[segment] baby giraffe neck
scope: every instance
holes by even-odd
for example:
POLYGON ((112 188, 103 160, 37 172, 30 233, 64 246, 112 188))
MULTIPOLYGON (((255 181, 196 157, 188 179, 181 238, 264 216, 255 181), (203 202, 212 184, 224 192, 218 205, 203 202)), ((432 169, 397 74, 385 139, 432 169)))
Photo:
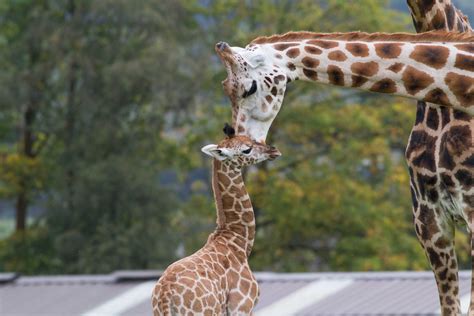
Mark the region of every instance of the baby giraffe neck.
POLYGON ((234 168, 228 163, 213 159, 213 164, 212 183, 217 212, 217 231, 224 232, 231 232, 232 234, 226 235, 233 239, 233 242, 246 251, 247 257, 250 253, 253 245, 255 234, 255 222, 253 208, 248 194, 243 181, 241 169, 234 168))
POLYGON ((268 56, 273 56, 275 64, 284 69, 290 82, 298 79, 383 93, 393 94, 456 108, 474 115, 474 44, 454 42, 417 42, 416 34, 405 40, 400 40, 400 35, 372 38, 368 40, 347 39, 342 36, 331 36, 314 34, 313 38, 285 38, 282 42, 273 40, 269 43, 260 43, 268 56))

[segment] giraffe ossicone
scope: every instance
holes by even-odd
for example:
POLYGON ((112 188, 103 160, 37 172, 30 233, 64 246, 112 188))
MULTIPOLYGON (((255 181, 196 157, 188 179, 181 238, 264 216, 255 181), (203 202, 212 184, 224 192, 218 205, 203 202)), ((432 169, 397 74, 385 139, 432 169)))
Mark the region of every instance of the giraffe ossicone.
POLYGON ((265 141, 269 128, 281 108, 288 81, 302 80, 403 96, 450 107, 474 116, 474 36, 460 33, 437 32, 418 34, 396 33, 392 34, 378 33, 371 34, 359 32, 347 33, 330 33, 290 32, 285 34, 257 38, 244 48, 232 47, 223 42, 216 44, 216 51, 226 67, 228 76, 223 82, 224 90, 232 102, 232 123, 238 134, 247 135, 260 142, 265 141))
POLYGON ((153 315, 250 315, 256 304, 259 295, 258 284, 249 267, 248 260, 255 238, 255 219, 251 202, 242 178, 242 167, 268 160, 272 160, 282 155, 275 147, 259 143, 246 136, 236 135, 234 129, 227 125, 223 128, 227 137, 217 144, 211 144, 203 147, 202 151, 213 158, 212 185, 217 211, 217 228, 209 237, 205 245, 195 253, 172 264, 166 269, 156 284, 152 294, 153 315))

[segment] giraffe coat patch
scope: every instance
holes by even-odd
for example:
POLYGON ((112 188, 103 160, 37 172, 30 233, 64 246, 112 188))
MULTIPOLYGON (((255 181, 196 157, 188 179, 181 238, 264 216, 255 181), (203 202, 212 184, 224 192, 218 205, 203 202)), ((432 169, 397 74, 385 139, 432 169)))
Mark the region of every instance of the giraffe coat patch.
POLYGON ((328 66, 327 70, 329 81, 332 84, 340 86, 344 86, 344 74, 342 70, 337 66, 332 65, 328 66))
POLYGON ((382 43, 378 44, 375 44, 375 49, 378 56, 382 58, 389 59, 397 58, 401 53, 403 44, 399 43, 382 43))
POLYGON ((318 55, 322 54, 323 51, 321 49, 314 46, 308 45, 307 44, 304 48, 305 51, 309 53, 314 55, 318 55))
POLYGON ((446 83, 456 97, 459 102, 462 106, 470 106, 474 104, 474 78, 469 76, 460 75, 452 72, 449 72, 446 77, 445 80, 446 83))
POLYGON ((365 57, 369 56, 369 50, 367 45, 363 43, 347 43, 346 46, 346 48, 353 56, 358 57, 365 57))
POLYGON ((440 69, 446 65, 447 59, 449 55, 449 49, 445 47, 430 46, 424 45, 417 45, 414 50, 409 57, 419 62, 436 69, 440 69))
POLYGON ((404 72, 403 71, 402 79, 406 90, 409 94, 414 95, 420 91, 426 88, 434 82, 433 77, 426 73, 422 71, 415 69, 414 67, 408 66, 404 72))
POLYGON ((395 81, 394 81, 390 79, 383 79, 379 81, 378 81, 375 83, 373 85, 370 89, 371 91, 385 93, 395 93, 397 90, 395 81))

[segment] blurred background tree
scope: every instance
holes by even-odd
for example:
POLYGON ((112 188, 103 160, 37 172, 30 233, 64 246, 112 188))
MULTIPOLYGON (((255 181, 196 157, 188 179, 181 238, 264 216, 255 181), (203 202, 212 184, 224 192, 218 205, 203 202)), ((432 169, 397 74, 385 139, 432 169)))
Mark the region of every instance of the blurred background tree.
MULTIPOLYGON (((105 273, 118 269, 163 269, 174 259, 191 253, 202 246, 215 224, 215 211, 210 188, 210 161, 200 153, 200 146, 221 140, 223 123, 230 120, 230 107, 220 85, 226 74, 213 49, 215 43, 222 40, 243 47, 255 36, 297 30, 325 32, 344 31, 413 31, 404 1, 356 0, 274 0, 270 1, 126 0, 4 0, 0 5, 0 92, 0 270, 28 273, 105 273)), ((396 98, 301 83, 289 85, 283 109, 272 127, 268 142, 277 145, 284 155, 278 160, 249 169, 246 179, 257 215, 257 238, 251 260, 254 270, 294 271, 427 269, 427 263, 413 231, 407 172, 403 154, 415 113, 415 102, 396 98)), ((468 241, 462 233, 459 238, 461 266, 468 266, 468 241)))

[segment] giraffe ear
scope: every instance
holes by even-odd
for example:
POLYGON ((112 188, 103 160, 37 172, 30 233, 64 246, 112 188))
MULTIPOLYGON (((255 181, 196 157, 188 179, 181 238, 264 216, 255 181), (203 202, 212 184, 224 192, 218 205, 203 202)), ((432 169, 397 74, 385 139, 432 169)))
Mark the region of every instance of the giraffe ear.
POLYGON ((203 147, 201 149, 202 152, 210 156, 219 160, 222 160, 226 159, 225 155, 223 154, 222 150, 218 149, 218 146, 214 144, 210 144, 203 147))
POLYGON ((252 55, 248 58, 248 62, 251 68, 256 68, 264 64, 265 62, 265 56, 261 54, 254 54, 256 55, 252 55))

